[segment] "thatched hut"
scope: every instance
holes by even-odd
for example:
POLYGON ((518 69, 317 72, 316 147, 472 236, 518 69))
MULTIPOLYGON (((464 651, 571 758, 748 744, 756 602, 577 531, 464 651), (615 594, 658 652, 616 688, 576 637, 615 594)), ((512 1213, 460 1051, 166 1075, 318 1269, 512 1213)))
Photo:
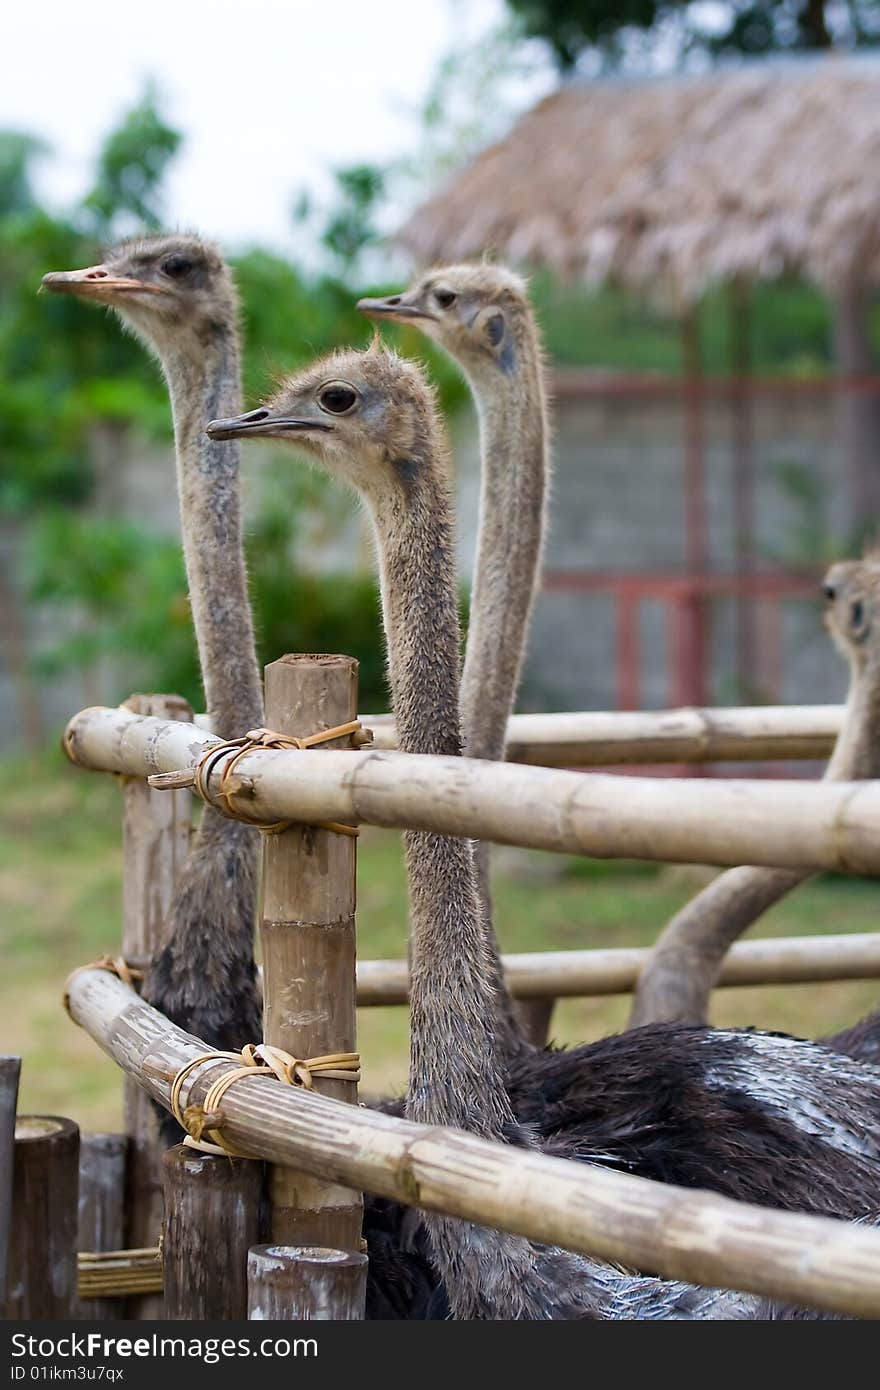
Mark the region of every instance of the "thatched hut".
MULTIPOLYGON (((706 525, 701 437, 697 300, 710 285, 725 282, 730 286, 732 395, 739 414, 732 427, 736 568, 746 574, 753 564, 753 473, 749 426, 748 285, 756 279, 795 273, 817 284, 832 302, 839 381, 836 396, 836 460, 831 484, 838 496, 837 517, 855 528, 880 519, 880 407, 866 321, 871 287, 880 276, 880 62, 873 58, 830 55, 816 59, 772 61, 674 78, 576 82, 547 97, 415 211, 398 234, 398 242, 421 264, 488 254, 598 284, 608 282, 660 294, 681 314, 684 367, 690 386, 684 392, 683 481, 687 572, 697 580, 704 570, 706 525)), ((741 667, 749 664, 749 615, 741 604, 741 667)), ((696 647, 706 639, 696 616, 691 640, 696 647)))
POLYGON ((663 284, 686 299, 699 295, 712 281, 798 271, 834 292, 849 282, 880 279, 880 63, 872 59, 830 56, 819 60, 764 63, 702 75, 643 81, 601 81, 565 86, 520 119, 508 136, 484 152, 414 213, 399 233, 399 241, 422 262, 493 252, 518 262, 546 265, 563 274, 635 285, 663 284))

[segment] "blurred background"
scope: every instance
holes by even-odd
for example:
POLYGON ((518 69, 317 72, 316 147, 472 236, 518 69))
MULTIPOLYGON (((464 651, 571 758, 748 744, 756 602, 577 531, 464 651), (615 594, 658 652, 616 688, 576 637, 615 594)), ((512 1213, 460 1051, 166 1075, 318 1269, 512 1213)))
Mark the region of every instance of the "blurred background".
MULTIPOLYGON (((0 801, 0 885, 9 965, 0 982, 0 1044, 26 1051, 25 1106, 70 1111, 90 1126, 116 1122, 117 1079, 61 1015, 57 995, 66 970, 119 940, 118 790, 63 765, 55 747, 64 720, 86 703, 116 703, 134 690, 173 691, 202 706, 179 541, 169 408, 158 370, 112 318, 71 299, 35 295, 43 272, 92 263, 105 243, 144 229, 195 228, 219 241, 235 268, 242 296, 247 403, 254 403, 276 374, 342 342, 364 343, 372 330, 352 309, 359 295, 400 288, 416 264, 493 254, 528 271, 548 351, 554 406, 556 481, 545 575, 520 700, 520 709, 660 708, 683 703, 822 702, 842 698, 846 675, 820 626, 816 582, 828 560, 856 553, 880 517, 880 323, 874 293, 880 262, 880 0, 626 0, 378 0, 370 5, 155 1, 148 13, 86 2, 72 10, 50 2, 3 15, 0 147, 0 771, 9 793, 0 801), (76 1065, 63 1075, 33 1059, 62 1048, 76 1065)), ((361 709, 387 706, 370 544, 355 504, 316 475, 262 450, 245 457, 248 553, 262 660, 293 650, 347 651, 361 660, 361 709)), ((703 874, 506 852, 496 858, 497 908, 506 950, 648 943, 703 874)), ((844 1024, 874 1000, 871 984, 723 994, 715 1017, 818 1033, 844 1024)), ((362 837, 359 931, 364 956, 403 954, 407 914, 396 837, 369 832, 362 837)), ((468 394, 453 368, 413 332, 391 330, 403 350, 429 359, 455 438, 463 597, 475 539, 479 449, 468 394)), ((870 883, 816 881, 766 919, 761 933, 870 929, 876 900, 870 883)), ((363 1017, 368 1089, 404 1082, 406 1015, 385 1009, 363 1017)), ((609 999, 561 1005, 553 1028, 559 1038, 598 1036, 624 1021, 625 1003, 609 999)))

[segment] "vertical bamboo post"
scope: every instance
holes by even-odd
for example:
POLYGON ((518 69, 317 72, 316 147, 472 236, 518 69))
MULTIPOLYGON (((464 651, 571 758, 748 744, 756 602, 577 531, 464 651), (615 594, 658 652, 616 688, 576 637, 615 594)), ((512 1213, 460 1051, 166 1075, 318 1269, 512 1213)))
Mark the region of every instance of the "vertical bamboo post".
MULTIPOLYGON (((78 1250, 100 1252, 118 1250, 124 1248, 125 1180, 128 1140, 125 1134, 94 1133, 81 1136, 79 1165, 78 1250)), ((113 1319, 121 1317, 124 1311, 124 1301, 118 1298, 78 1300, 76 1315, 80 1320, 113 1319)))
POLYGON ((553 1010, 556 1002, 554 997, 524 997, 515 1001, 515 1008, 528 1039, 534 1046, 543 1047, 547 1044, 553 1010))
POLYGON ((7 1271, 7 1296, 2 1315, 9 1320, 64 1320, 73 1318, 77 1301, 77 1218, 79 1129, 70 1119, 46 1116, 20 1116, 16 1122, 13 1188, 13 1213, 7 1271))
POLYGON ((166 1151, 163 1157, 165 1210, 163 1254, 165 1299, 165 1317, 170 1320, 244 1320, 247 1315, 247 1284, 248 1250, 260 1238, 264 1165, 253 1160, 210 1156, 180 1144, 166 1151))
MULTIPOLYGON (((356 1050, 355 934, 356 840, 348 835, 299 825, 264 837, 261 919, 264 995, 264 1040, 300 1058, 356 1050)), ((266 721, 270 729, 299 738, 351 721, 357 712, 357 661, 344 655, 287 655, 265 667, 266 721)), ((270 1171, 270 1235, 273 1243, 359 1250, 362 1209, 361 1194, 284 1167, 273 1166, 270 1171)), ((314 1087, 324 1095, 357 1103, 357 1087, 350 1082, 318 1078, 314 1087)), ((346 739, 325 746, 345 746, 346 739)))
POLYGON ((364 1254, 321 1247, 288 1247, 273 1245, 261 1245, 253 1248, 248 1255, 248 1320, 363 1320, 364 1314, 367 1268, 367 1258, 364 1254))
MULTIPOLYGON (((143 780, 131 778, 124 781, 123 834, 124 868, 122 954, 129 964, 144 968, 155 954, 162 940, 174 891, 189 849, 192 799, 189 791, 154 791, 143 780)), ((126 1193, 125 1244, 130 1249, 157 1245, 162 1225, 162 1151, 156 1113, 145 1092, 128 1078, 124 1082, 124 1128, 130 1140, 126 1193)), ((137 714, 184 721, 192 720, 192 708, 180 697, 173 695, 134 695, 126 704, 137 714)), ((161 1318, 163 1301, 159 1295, 141 1295, 127 1301, 126 1317, 161 1318)))
POLYGON ((5 1306, 7 1295, 7 1264, 13 1209, 13 1182, 15 1147, 15 1129, 17 1098, 21 1062, 19 1057, 1 1056, 0 1061, 0 1310, 5 1306))

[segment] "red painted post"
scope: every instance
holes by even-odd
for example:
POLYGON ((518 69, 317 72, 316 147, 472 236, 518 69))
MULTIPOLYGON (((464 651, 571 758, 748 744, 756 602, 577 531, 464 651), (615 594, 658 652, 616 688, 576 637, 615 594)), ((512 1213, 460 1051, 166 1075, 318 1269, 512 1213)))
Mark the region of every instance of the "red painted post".
POLYGON ((617 636, 617 707, 622 710, 635 710, 639 708, 641 682, 640 677, 640 651, 638 626, 639 614, 639 599, 633 593, 618 589, 615 594, 615 601, 617 636))

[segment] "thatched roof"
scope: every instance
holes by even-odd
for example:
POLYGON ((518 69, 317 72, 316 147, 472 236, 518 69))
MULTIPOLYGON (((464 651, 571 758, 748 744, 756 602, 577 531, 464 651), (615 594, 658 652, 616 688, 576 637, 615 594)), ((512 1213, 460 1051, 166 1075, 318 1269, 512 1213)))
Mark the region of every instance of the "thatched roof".
POLYGON ((829 287, 853 274, 880 279, 880 63, 871 58, 830 56, 816 60, 761 63, 699 76, 644 81, 601 81, 565 86, 521 118, 507 137, 484 152, 409 218, 398 239, 421 262, 454 260, 490 252, 521 264, 544 265, 597 282, 610 277, 631 284, 665 283, 691 297, 712 281, 737 275, 772 276, 795 269, 829 287))

